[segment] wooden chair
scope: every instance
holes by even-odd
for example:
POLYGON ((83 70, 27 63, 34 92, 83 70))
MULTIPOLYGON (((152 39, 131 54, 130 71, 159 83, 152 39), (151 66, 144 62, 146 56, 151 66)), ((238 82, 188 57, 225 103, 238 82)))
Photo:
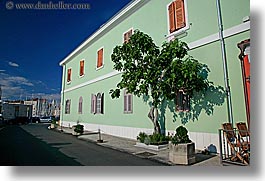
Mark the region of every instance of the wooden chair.
POLYGON ((245 122, 240 122, 236 124, 236 126, 238 130, 239 135, 241 143, 243 146, 244 150, 248 151, 249 153, 250 151, 250 131, 249 131, 245 122))
POLYGON ((231 123, 226 123, 222 124, 222 125, 225 137, 227 142, 230 147, 231 151, 233 155, 231 158, 231 161, 236 161, 240 160, 243 163, 247 165, 249 164, 248 160, 249 160, 248 152, 244 149, 242 142, 237 137, 236 132, 235 134, 235 129, 233 128, 231 123))

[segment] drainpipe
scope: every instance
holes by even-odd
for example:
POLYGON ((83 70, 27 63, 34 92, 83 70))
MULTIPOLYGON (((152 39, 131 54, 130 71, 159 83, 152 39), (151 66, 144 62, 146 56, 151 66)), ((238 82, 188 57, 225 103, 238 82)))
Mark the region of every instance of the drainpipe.
POLYGON ((227 101, 228 119, 229 123, 231 123, 233 127, 233 116, 232 107, 231 94, 229 82, 228 71, 227 64, 226 49, 223 34, 223 27, 221 11, 220 0, 216 0, 216 4, 218 17, 219 35, 220 43, 221 43, 222 59, 223 64, 224 78, 226 93, 227 97, 227 101))

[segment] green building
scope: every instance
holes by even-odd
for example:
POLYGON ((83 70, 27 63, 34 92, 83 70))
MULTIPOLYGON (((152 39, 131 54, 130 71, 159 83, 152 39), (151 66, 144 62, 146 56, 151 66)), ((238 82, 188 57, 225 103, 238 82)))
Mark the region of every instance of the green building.
POLYGON ((189 131, 190 138, 195 142, 196 148, 201 149, 211 144, 219 148, 218 130, 223 122, 245 122, 250 123, 249 109, 250 97, 250 82, 249 78, 250 60, 250 0, 220 0, 219 7, 217 1, 211 0, 133 0, 79 46, 64 59, 60 63, 63 69, 62 77, 61 108, 61 125, 66 126, 71 126, 78 123, 83 124, 86 130, 95 131, 99 129, 108 134, 135 139, 139 132, 153 133, 153 125, 147 116, 150 106, 144 99, 133 96, 124 90, 119 99, 112 99, 109 93, 110 89, 114 88, 121 78, 121 72, 114 71, 111 56, 114 47, 127 41, 136 28, 150 35, 158 46, 164 42, 177 38, 188 43, 191 55, 203 63, 207 64, 210 69, 209 79, 214 82, 215 87, 203 99, 197 98, 201 102, 196 106, 191 105, 189 109, 182 107, 176 109, 174 102, 160 110, 160 124, 166 135, 174 132, 177 126, 184 124, 189 131), (227 90, 228 96, 217 89, 218 85, 227 90))

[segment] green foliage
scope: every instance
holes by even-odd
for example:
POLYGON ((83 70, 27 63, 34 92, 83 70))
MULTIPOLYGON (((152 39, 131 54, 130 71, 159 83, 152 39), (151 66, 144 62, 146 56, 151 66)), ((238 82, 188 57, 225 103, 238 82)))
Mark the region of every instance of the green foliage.
POLYGON ((142 143, 144 143, 145 140, 148 135, 146 133, 142 132, 141 131, 137 137, 137 141, 138 140, 142 143))
POLYGON ((110 90, 111 98, 118 98, 122 89, 126 88, 129 92, 139 97, 151 95, 153 101, 152 106, 157 107, 165 97, 168 100, 172 100, 176 97, 176 92, 181 89, 192 96, 194 92, 198 92, 206 89, 209 85, 207 78, 210 71, 207 65, 201 63, 188 54, 189 49, 186 43, 176 39, 172 41, 163 43, 161 50, 159 48, 154 42, 150 36, 136 29, 130 38, 129 42, 115 47, 111 56, 111 59, 114 63, 114 69, 123 72, 121 81, 117 85, 115 90, 110 90))
POLYGON ((74 126, 74 131, 81 134, 84 132, 84 125, 82 125, 78 124, 74 126))
POLYGON ((137 135, 137 140, 138 140, 142 143, 144 143, 148 145, 150 144, 153 145, 159 145, 168 143, 168 142, 170 139, 170 137, 166 136, 161 134, 155 133, 151 135, 147 135, 146 133, 142 132, 140 132, 138 137, 137 135))
POLYGON ((173 144, 190 143, 192 141, 190 140, 188 135, 188 131, 185 127, 181 126, 179 126, 176 130, 176 134, 174 136, 171 141, 172 141, 173 144))

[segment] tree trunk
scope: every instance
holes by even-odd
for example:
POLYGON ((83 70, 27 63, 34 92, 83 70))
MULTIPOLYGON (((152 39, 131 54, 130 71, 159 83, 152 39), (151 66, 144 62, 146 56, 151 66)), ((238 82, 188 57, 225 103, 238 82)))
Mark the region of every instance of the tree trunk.
POLYGON ((152 122, 154 126, 154 133, 161 134, 160 126, 158 120, 158 109, 153 106, 152 106, 148 114, 148 116, 152 122))

